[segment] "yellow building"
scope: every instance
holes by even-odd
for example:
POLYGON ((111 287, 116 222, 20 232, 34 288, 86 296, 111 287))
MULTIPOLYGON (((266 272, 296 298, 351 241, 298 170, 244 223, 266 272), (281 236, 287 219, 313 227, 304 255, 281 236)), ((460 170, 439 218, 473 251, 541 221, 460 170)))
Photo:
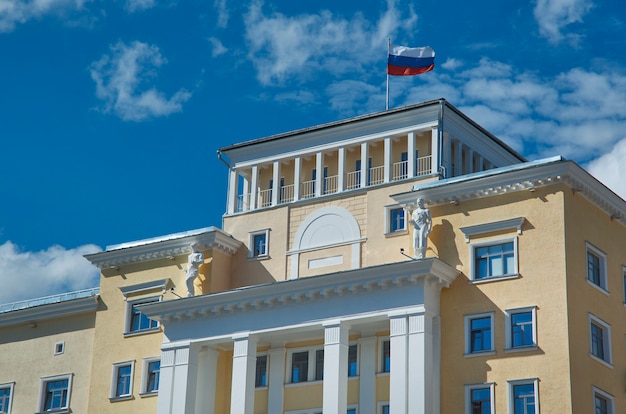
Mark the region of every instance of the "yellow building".
MULTIPOLYGON (((44 353, 36 369, 16 374, 0 369, 0 405, 8 400, 10 413, 45 412, 43 384, 36 390, 26 387, 27 376, 45 384, 49 376, 70 375, 72 382, 64 412, 117 413, 345 414, 619 413, 626 407, 625 297, 626 293, 626 203, 576 164, 558 157, 529 162, 443 99, 227 146, 217 153, 228 168, 227 206, 221 229, 212 227, 108 247, 104 252, 86 256, 102 272, 98 302, 80 316, 90 323, 71 330, 85 352, 64 367, 44 353), (9 390, 10 398, 2 400, 2 389, 9 390)), ((0 311, 3 356, 24 344, 56 344, 62 336, 46 335, 28 326, 36 319, 26 314, 39 307, 0 311), (2 318, 14 318, 5 328, 2 318)), ((69 330, 63 319, 79 317, 59 314, 55 322, 69 330)))

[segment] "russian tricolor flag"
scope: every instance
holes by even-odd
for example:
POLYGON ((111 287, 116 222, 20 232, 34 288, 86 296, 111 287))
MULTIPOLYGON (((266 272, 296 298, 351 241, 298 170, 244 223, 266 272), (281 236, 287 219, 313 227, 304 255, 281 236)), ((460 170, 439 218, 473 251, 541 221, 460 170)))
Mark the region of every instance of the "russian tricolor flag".
POLYGON ((430 71, 434 69, 434 63, 435 51, 430 47, 425 47, 411 48, 403 46, 391 46, 389 53, 387 74, 395 76, 409 76, 418 75, 430 71))

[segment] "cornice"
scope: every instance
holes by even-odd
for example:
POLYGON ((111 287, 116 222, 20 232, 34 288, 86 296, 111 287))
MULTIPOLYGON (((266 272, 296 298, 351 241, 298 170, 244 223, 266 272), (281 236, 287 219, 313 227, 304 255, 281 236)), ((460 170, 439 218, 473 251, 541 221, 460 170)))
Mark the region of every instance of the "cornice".
POLYGON ((21 309, 4 313, 0 313, 0 327, 4 327, 24 323, 30 323, 35 328, 38 321, 56 318, 59 318, 86 312, 96 312, 98 305, 98 301, 99 295, 95 294, 87 297, 64 301, 21 309))
POLYGON ((187 254, 191 252, 191 244, 198 243, 200 250, 216 250, 232 256, 238 250, 242 243, 227 233, 213 227, 168 236, 140 241, 112 246, 103 252, 85 255, 90 262, 101 269, 165 259, 187 254))
POLYGON ((426 206, 431 207, 449 204, 456 204, 467 201, 523 191, 532 192, 539 188, 557 184, 564 184, 570 187, 573 192, 581 195, 610 216, 612 220, 618 221, 626 227, 626 202, 581 167, 572 161, 564 160, 560 156, 548 159, 509 166, 442 180, 420 186, 416 185, 412 191, 391 196, 396 203, 409 207, 419 198, 423 198, 426 206))
POLYGON ((213 294, 178 299, 140 306, 141 311, 152 319, 156 319, 166 324, 170 321, 214 317, 224 314, 241 313, 290 304, 316 301, 331 297, 357 295, 361 292, 391 289, 423 283, 438 289, 450 286, 460 272, 435 257, 421 260, 414 260, 299 279, 283 281, 247 287, 213 294))

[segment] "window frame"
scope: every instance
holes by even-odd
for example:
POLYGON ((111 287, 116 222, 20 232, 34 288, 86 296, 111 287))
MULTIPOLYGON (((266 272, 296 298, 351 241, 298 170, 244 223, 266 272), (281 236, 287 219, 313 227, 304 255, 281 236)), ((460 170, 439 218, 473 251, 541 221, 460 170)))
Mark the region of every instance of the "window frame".
POLYGON ((591 357, 595 360, 610 368, 613 368, 612 361, 611 331, 611 326, 593 314, 589 313, 589 345, 590 343, 589 352, 591 357), (594 325, 602 330, 602 351, 603 355, 602 356, 594 354, 594 343, 593 339, 594 335, 593 328, 594 325))
POLYGON ((379 414, 386 414, 390 413, 389 408, 390 404, 389 401, 379 401, 381 402, 377 402, 377 409, 376 413, 379 414), (387 411, 385 411, 385 408, 387 408, 387 411))
POLYGON ((0 404, 0 410, 4 409, 3 405, 6 404, 6 410, 4 411, 0 411, 0 412, 8 414, 11 414, 11 411, 14 393, 15 382, 11 382, 9 383, 4 383, 0 384, 0 390, 3 390, 8 389, 8 396, 4 397, 2 397, 4 402, 1 406, 0 404))
POLYGON ((41 378, 40 382, 39 405, 38 404, 39 409, 38 413, 46 413, 50 412, 59 413, 70 413, 72 384, 73 374, 63 374, 54 376, 46 377, 41 378), (67 381, 67 391, 64 405, 60 407, 52 407, 48 409, 45 408, 48 394, 47 385, 50 383, 59 381, 67 381))
POLYGON ((514 393, 516 385, 517 386, 533 384, 534 412, 536 413, 540 413, 539 398, 538 382, 538 378, 531 378, 527 379, 513 380, 507 381, 508 387, 508 404, 509 402, 508 412, 511 414, 524 414, 522 413, 517 413, 515 410, 515 395, 514 393))
POLYGON ((316 346, 300 348, 293 348, 288 350, 286 362, 286 385, 305 384, 309 384, 322 381, 321 379, 316 381, 316 357, 317 351, 325 349, 323 345, 319 346, 316 346), (306 381, 302 381, 293 382, 293 354, 308 352, 307 353, 307 377, 306 381))
POLYGON ((482 383, 465 385, 465 414, 472 414, 472 391, 480 389, 489 389, 490 414, 495 414, 495 406, 494 402, 495 394, 495 383, 491 382, 492 383, 482 383))
MULTIPOLYGON (((131 330, 133 317, 133 311, 136 306, 149 303, 154 303, 162 301, 162 296, 160 295, 158 296, 151 296, 130 301, 126 301, 126 310, 124 330, 124 335, 125 337, 138 335, 156 332, 160 332, 160 323, 155 320, 151 320, 151 326, 153 321, 156 325, 147 328, 141 329, 131 330)), ((138 310, 138 312, 142 312, 138 310)))
POLYGON ((614 396, 604 391, 597 387, 592 386, 592 396, 593 410, 592 412, 596 413, 596 399, 599 397, 603 399, 607 402, 607 414, 615 414, 615 401, 614 396))
POLYGON ((506 350, 510 352, 513 351, 524 351, 537 349, 537 318, 536 314, 537 308, 536 306, 527 307, 505 310, 506 332, 506 350), (514 343, 513 326, 513 315, 522 314, 524 313, 531 313, 531 323, 530 321, 532 332, 531 337, 532 341, 531 344, 516 346, 514 343))
POLYGON ((407 227, 408 219, 408 214, 406 210, 402 206, 398 205, 391 205, 389 206, 385 206, 385 236, 390 236, 403 235, 408 233, 408 225, 407 227), (403 228, 393 229, 393 212, 400 210, 403 212, 403 228))
POLYGON ((508 237, 479 242, 470 243, 470 260, 471 258, 470 279, 470 283, 482 283, 492 281, 511 279, 519 277, 519 261, 518 238, 519 237, 514 236, 508 237), (476 255, 478 248, 487 247, 507 244, 513 242, 513 271, 502 275, 493 275, 480 278, 477 278, 477 264, 476 255))
POLYGON ((109 401, 113 401, 127 400, 133 398, 133 389, 134 369, 135 361, 131 360, 127 361, 120 362, 113 364, 112 373, 110 393, 109 401), (118 395, 117 390, 118 390, 119 380, 120 379, 119 372, 120 368, 130 367, 129 381, 128 388, 128 393, 118 395))
POLYGON ((156 371, 150 370, 150 365, 157 361, 160 363, 162 358, 158 357, 152 357, 150 358, 144 358, 142 364, 142 378, 141 391, 139 395, 142 397, 158 395, 158 392, 160 380, 160 365, 159 366, 156 389, 154 390, 147 390, 150 383, 150 376, 156 371))
POLYGON ((269 232, 269 228, 261 230, 254 231, 249 233, 249 247, 248 258, 258 260, 265 259, 269 258, 270 241, 269 232), (255 240, 257 236, 263 236, 265 239, 265 248, 263 253, 256 254, 255 249, 255 240))
POLYGON ((54 344, 53 355, 60 355, 64 354, 65 350, 65 342, 63 341, 59 341, 61 342, 57 342, 54 344))
POLYGON ((475 314, 465 315, 464 318, 465 342, 465 357, 481 356, 495 354, 494 333, 494 311, 486 312, 475 314), (479 319, 483 319, 488 317, 490 320, 490 349, 485 349, 478 351, 472 351, 472 336, 471 321, 479 319))
POLYGON ((255 368, 255 389, 260 389, 267 388, 269 385, 269 365, 270 359, 267 353, 259 353, 256 355, 255 368), (265 358, 265 371, 264 373, 265 383, 261 385, 257 384, 257 378, 259 363, 259 358, 265 358))
POLYGON ((380 337, 378 340, 378 362, 377 366, 378 370, 378 374, 389 374, 391 366, 391 348, 390 337, 380 337), (386 369, 385 356, 385 343, 389 343, 389 369, 386 369))
POLYGON ((609 292, 607 270, 607 255, 602 251, 590 243, 586 241, 585 259, 586 279, 588 284, 603 293, 608 294, 609 292), (598 258, 598 275, 599 283, 597 283, 590 277, 589 270, 589 256, 591 255, 598 258))

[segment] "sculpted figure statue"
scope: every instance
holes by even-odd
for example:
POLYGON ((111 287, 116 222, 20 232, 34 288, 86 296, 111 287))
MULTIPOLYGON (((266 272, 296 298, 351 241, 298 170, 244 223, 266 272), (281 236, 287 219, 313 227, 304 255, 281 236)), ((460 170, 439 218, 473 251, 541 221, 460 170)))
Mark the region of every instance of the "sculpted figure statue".
POLYGON ((199 249, 199 244, 194 242, 191 246, 192 251, 188 257, 188 265, 186 271, 186 283, 188 292, 187 296, 189 297, 194 296, 194 282, 198 274, 200 264, 204 263, 204 258, 203 254, 199 249))
POLYGON ((427 239, 432 229, 432 220, 430 211, 424 207, 424 200, 420 197, 417 201, 417 206, 413 211, 409 222, 414 226, 414 241, 413 245, 414 249, 414 257, 417 259, 421 259, 425 257, 427 246, 427 239))

